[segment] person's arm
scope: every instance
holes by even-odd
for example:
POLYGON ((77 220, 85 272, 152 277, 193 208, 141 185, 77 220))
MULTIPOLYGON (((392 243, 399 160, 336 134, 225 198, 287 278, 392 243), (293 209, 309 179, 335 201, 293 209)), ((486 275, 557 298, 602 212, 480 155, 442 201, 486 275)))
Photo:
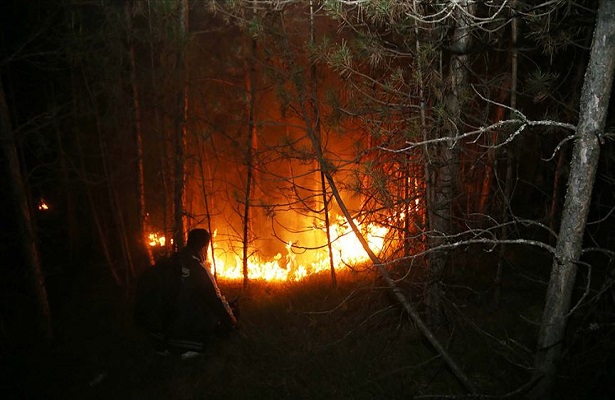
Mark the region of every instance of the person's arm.
POLYGON ((211 309, 224 325, 231 327, 236 327, 237 321, 233 313, 231 308, 225 298, 222 294, 213 277, 208 269, 202 266, 202 279, 200 279, 202 284, 206 302, 211 309))

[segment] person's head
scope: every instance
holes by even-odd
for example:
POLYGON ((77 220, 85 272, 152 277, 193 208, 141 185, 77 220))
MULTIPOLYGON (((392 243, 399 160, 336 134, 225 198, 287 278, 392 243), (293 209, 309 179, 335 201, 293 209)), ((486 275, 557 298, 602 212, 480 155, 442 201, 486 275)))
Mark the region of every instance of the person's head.
POLYGON ((208 246, 210 239, 210 235, 208 231, 204 229, 194 229, 189 232, 186 246, 194 250, 203 251, 208 246))

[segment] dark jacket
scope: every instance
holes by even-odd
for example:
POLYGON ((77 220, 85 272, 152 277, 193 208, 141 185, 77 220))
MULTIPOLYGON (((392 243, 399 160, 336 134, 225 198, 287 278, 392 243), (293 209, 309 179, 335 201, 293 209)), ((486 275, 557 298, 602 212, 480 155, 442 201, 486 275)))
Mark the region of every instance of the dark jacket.
POLYGON ((199 251, 187 247, 178 254, 181 267, 181 277, 177 301, 176 316, 171 328, 169 341, 171 345, 199 350, 207 344, 216 329, 229 330, 236 325, 236 320, 226 300, 220 291, 212 275, 204 265, 199 251))

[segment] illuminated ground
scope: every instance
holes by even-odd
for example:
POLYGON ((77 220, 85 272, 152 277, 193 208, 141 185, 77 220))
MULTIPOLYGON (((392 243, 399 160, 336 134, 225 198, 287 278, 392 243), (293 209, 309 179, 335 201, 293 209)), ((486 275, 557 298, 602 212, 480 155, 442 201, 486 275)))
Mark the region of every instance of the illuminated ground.
MULTIPOLYGON (((146 336, 133 327, 130 308, 123 299, 123 291, 106 284, 102 273, 80 278, 69 300, 56 306, 56 340, 51 350, 40 350, 26 358, 12 359, 14 367, 4 375, 5 393, 16 399, 379 399, 411 398, 423 395, 459 395, 464 392, 437 356, 419 336, 375 276, 363 275, 341 278, 339 290, 331 290, 328 275, 300 284, 287 285, 255 283, 241 301, 241 329, 229 339, 215 342, 201 358, 182 361, 177 353, 164 357, 156 356, 146 336)), ((519 281, 507 288, 501 310, 496 310, 482 293, 451 289, 448 296, 456 302, 449 315, 452 329, 442 329, 438 334, 460 366, 483 393, 507 393, 525 382, 529 374, 520 367, 532 357, 523 353, 523 346, 530 346, 535 334, 533 325, 519 322, 518 315, 530 320, 538 312, 533 306, 535 286, 518 286, 519 281), (489 334, 518 341, 511 353, 489 338, 489 334), (472 328, 472 323, 480 323, 482 334, 472 328)), ((594 381, 570 380, 570 386, 562 389, 574 398, 580 394, 597 393, 591 386, 603 379, 597 374, 592 374, 594 381)), ((417 302, 421 287, 406 285, 402 289, 417 302)), ((232 298, 240 290, 239 285, 226 283, 221 286, 232 298)), ((476 289, 480 287, 480 279, 474 276, 476 289)))

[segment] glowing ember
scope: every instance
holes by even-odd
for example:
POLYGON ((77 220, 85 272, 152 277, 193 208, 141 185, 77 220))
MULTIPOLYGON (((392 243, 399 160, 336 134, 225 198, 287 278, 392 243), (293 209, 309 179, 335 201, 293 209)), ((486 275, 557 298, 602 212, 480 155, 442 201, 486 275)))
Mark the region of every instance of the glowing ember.
POLYGON ((38 210, 44 211, 49 210, 49 206, 48 206, 43 198, 42 197, 39 201, 37 206, 38 210))

